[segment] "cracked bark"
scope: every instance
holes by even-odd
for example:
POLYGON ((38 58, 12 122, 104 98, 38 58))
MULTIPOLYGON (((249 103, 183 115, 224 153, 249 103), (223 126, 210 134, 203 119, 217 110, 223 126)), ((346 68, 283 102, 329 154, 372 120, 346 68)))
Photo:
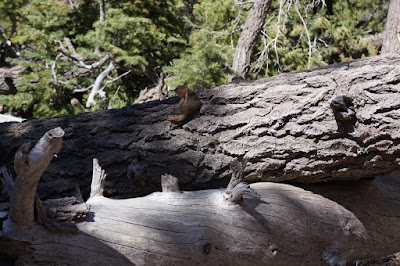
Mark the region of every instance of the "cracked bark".
POLYGON ((229 165, 234 158, 245 157, 248 161, 244 174, 245 180, 249 182, 263 181, 312 183, 336 180, 354 180, 382 175, 400 175, 400 169, 400 118, 400 55, 390 54, 330 66, 309 71, 283 74, 271 78, 220 86, 199 92, 203 106, 198 116, 183 126, 172 124, 164 118, 177 110, 178 97, 136 105, 121 109, 39 120, 30 120, 20 124, 6 123, 0 125, 0 164, 12 169, 12 155, 23 143, 37 139, 46 130, 60 125, 65 131, 64 148, 45 173, 39 186, 39 195, 43 198, 51 196, 54 187, 58 188, 57 194, 68 193, 77 184, 81 187, 85 198, 89 197, 92 161, 95 156, 108 176, 104 190, 105 196, 122 197, 138 196, 161 190, 161 175, 170 174, 178 178, 181 190, 227 187, 231 173, 229 165), (336 96, 343 95, 352 98, 356 121, 351 130, 341 129, 329 101, 336 96))

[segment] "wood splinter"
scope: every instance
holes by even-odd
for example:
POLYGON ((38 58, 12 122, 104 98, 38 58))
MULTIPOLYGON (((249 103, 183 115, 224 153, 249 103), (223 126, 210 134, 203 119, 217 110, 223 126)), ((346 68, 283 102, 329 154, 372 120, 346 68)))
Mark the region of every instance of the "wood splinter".
POLYGON ((164 174, 166 175, 162 175, 161 178, 162 192, 180 192, 178 180, 179 179, 169 174, 164 174))
POLYGON ((90 198, 94 197, 95 196, 103 196, 104 184, 106 176, 105 170, 102 169, 99 164, 97 158, 93 158, 93 173, 92 178, 91 189, 90 198))

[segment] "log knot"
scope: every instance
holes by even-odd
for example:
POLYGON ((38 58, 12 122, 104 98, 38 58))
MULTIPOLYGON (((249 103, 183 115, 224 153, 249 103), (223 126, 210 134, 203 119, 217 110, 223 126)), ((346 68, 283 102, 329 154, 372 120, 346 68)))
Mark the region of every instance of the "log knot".
POLYGON ((210 244, 212 243, 208 242, 207 243, 203 245, 202 249, 203 253, 207 255, 210 254, 212 245, 210 244))

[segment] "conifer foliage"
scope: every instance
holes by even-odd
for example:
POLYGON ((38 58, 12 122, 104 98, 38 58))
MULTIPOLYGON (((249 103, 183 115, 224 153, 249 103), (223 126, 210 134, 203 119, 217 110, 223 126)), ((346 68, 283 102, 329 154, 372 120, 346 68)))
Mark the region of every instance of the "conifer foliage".
MULTIPOLYGON (((0 67, 22 66, 16 94, 0 95, 0 104, 4 112, 10 112, 23 117, 48 117, 97 110, 122 107, 133 103, 140 90, 156 86, 160 76, 165 76, 167 85, 172 88, 185 82, 193 89, 203 89, 226 83, 229 75, 233 75, 231 67, 236 45, 251 5, 250 1, 228 0, 162 0, 152 1, 132 0, 79 0, 73 7, 64 0, 2 0, 0 4, 0 67), (111 62, 115 67, 101 85, 101 92, 96 97, 96 105, 86 108, 85 104, 97 77, 108 67, 111 62), (100 16, 102 7, 104 12, 104 19, 100 16)), ((249 77, 254 79, 286 72, 307 69, 364 56, 375 55, 379 49, 369 43, 361 41, 361 37, 383 31, 388 5, 388 0, 369 0, 363 1, 341 0, 336 1, 320 0, 273 0, 253 56, 249 77)))

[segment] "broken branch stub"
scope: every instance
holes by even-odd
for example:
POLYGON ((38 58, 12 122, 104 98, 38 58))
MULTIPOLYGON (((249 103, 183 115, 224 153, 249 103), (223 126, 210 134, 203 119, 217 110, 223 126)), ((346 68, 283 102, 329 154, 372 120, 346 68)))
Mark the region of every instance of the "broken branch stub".
POLYGON ((106 177, 105 170, 102 169, 99 164, 97 158, 93 158, 93 173, 91 186, 91 190, 90 197, 99 196, 103 196, 104 182, 106 177))
POLYGON ((226 200, 233 202, 237 202, 242 200, 244 195, 247 195, 253 198, 258 200, 260 199, 260 195, 247 184, 241 182, 233 188, 230 194, 227 194, 226 200))
POLYGON ((236 186, 244 180, 244 171, 248 160, 245 158, 243 158, 240 160, 236 158, 230 164, 230 168, 232 172, 232 176, 230 181, 227 187, 225 192, 229 195, 234 188, 236 186))
POLYGON ((247 195, 256 199, 260 199, 260 195, 256 192, 247 184, 243 183, 244 179, 244 172, 248 159, 242 158, 241 160, 236 158, 231 162, 230 167, 232 172, 232 176, 230 181, 225 191, 226 194, 225 197, 228 201, 235 202, 241 201, 243 199, 243 195, 247 195))
POLYGON ((61 127, 48 130, 31 151, 29 142, 21 146, 15 155, 14 162, 14 166, 17 176, 11 197, 10 214, 10 219, 15 223, 24 226, 31 226, 34 220, 34 199, 37 186, 42 175, 48 166, 52 158, 61 150, 64 133, 61 127))
POLYGON ((166 175, 162 175, 161 178, 162 192, 178 192, 180 191, 179 187, 178 178, 175 177, 169 174, 164 174, 166 175))

